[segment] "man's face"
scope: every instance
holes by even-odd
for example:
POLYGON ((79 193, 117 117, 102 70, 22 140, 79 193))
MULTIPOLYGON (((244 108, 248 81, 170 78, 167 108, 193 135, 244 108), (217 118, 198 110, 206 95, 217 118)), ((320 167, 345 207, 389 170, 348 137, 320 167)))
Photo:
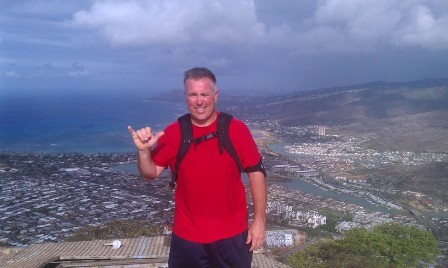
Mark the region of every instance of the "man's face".
POLYGON ((217 101, 218 97, 218 91, 209 78, 203 78, 198 80, 192 79, 188 79, 185 83, 185 92, 188 109, 192 119, 192 123, 197 126, 207 126, 213 123, 216 118, 215 105, 217 101))

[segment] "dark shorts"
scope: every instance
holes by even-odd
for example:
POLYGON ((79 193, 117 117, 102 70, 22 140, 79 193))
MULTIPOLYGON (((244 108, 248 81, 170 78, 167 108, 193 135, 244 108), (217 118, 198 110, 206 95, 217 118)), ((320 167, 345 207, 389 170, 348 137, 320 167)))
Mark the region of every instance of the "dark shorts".
POLYGON ((249 251, 250 245, 246 245, 246 241, 248 232, 246 231, 233 237, 206 244, 202 243, 197 243, 185 240, 173 234, 172 234, 168 266, 170 268, 194 268, 198 267, 216 268, 227 267, 250 268, 252 260, 252 252, 249 251))

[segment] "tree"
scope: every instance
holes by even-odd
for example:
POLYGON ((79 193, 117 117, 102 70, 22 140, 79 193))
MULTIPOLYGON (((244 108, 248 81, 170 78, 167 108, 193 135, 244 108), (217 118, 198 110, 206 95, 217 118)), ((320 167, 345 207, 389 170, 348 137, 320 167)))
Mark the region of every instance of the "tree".
POLYGON ((437 246, 437 241, 431 232, 419 229, 413 226, 403 226, 396 224, 384 224, 376 227, 370 231, 363 228, 357 228, 352 230, 347 233, 345 238, 338 240, 325 240, 309 247, 305 250, 289 257, 288 262, 293 267, 402 267, 411 267, 419 264, 432 262, 436 258, 439 253, 437 246))

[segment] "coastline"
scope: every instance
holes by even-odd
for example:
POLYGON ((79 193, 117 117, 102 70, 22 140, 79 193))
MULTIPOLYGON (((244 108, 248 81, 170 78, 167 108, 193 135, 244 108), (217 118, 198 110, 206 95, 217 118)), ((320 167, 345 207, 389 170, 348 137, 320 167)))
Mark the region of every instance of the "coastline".
MULTIPOLYGON (((77 153, 54 153, 50 154, 36 153, 30 153, 2 154, 0 161, 0 177, 3 181, 2 186, 4 190, 10 182, 12 186, 8 191, 18 196, 24 206, 1 206, 2 211, 7 212, 7 218, 20 217, 16 222, 27 221, 23 216, 28 213, 26 205, 32 199, 34 204, 38 206, 48 206, 52 209, 65 204, 67 201, 89 212, 98 202, 87 201, 96 198, 97 193, 91 192, 92 196, 83 199, 84 194, 72 197, 57 205, 48 199, 60 199, 58 195, 72 192, 80 183, 88 188, 80 188, 80 190, 89 192, 96 189, 105 191, 103 195, 106 200, 99 202, 98 204, 106 204, 105 211, 113 211, 117 216, 124 212, 117 210, 120 206, 108 200, 117 196, 123 201, 132 196, 136 204, 141 204, 139 197, 135 197, 134 191, 138 191, 144 200, 152 199, 154 187, 165 190, 157 192, 157 202, 164 200, 167 208, 172 206, 172 189, 168 188, 168 175, 152 183, 143 182, 137 172, 131 172, 135 167, 135 151, 123 153, 99 153, 88 155, 77 153), (33 193, 28 191, 36 190, 33 185, 43 180, 47 185, 71 184, 60 188, 53 186, 40 192, 33 193), (117 169, 116 165, 126 165, 130 166, 131 171, 117 169), (145 191, 141 190, 150 187, 145 191)), ((290 174, 276 174, 272 173, 272 166, 280 164, 300 165, 302 159, 298 160, 272 149, 272 145, 286 142, 267 130, 251 130, 263 156, 265 165, 269 171, 268 178, 269 198, 270 202, 283 202, 287 204, 294 204, 300 209, 314 211, 323 211, 334 217, 333 213, 353 216, 357 214, 378 211, 378 209, 365 209, 364 206, 375 206, 364 197, 352 196, 347 200, 336 198, 347 194, 331 190, 322 185, 290 174), (277 177, 279 180, 270 180, 277 177), (363 199, 358 202, 354 199, 363 199)), ((150 214, 155 212, 142 203, 142 208, 136 208, 129 211, 138 211, 143 208, 150 214)), ((37 221, 45 213, 28 216, 37 221)), ((101 222, 100 217, 89 219, 94 223, 101 222)), ((50 213, 49 221, 60 218, 50 213)), ((67 235, 60 231, 64 227, 58 227, 59 236, 67 235)), ((379 210, 387 214, 398 215, 394 212, 379 210)), ((36 224, 46 229, 47 224, 36 224)), ((404 217, 407 211, 403 211, 399 217, 404 217)), ((117 217, 133 217, 137 215, 126 215, 117 217)), ((161 211, 161 216, 168 212, 161 211)), ((68 211, 76 211, 76 207, 68 211)))
MULTIPOLYGON (((158 180, 147 182, 138 175, 128 171, 117 170, 114 166, 126 164, 135 167, 135 153, 82 155, 74 153, 49 154, 26 154, 2 155, 0 166, 0 177, 2 184, 2 199, 16 201, 4 204, 0 208, 4 215, 0 222, 5 233, 0 232, 0 238, 4 235, 14 241, 15 246, 46 241, 59 241, 75 232, 78 227, 90 224, 99 224, 116 219, 139 219, 148 218, 156 224, 161 224, 172 216, 173 204, 173 191, 168 185, 169 178, 166 174, 158 180), (15 237, 8 235, 22 230, 21 234, 15 237)), ((335 217, 334 213, 342 215, 353 215, 367 212, 360 206, 313 194, 289 187, 278 186, 282 182, 268 182, 268 199, 272 202, 292 204, 305 211, 321 211, 331 213, 331 217, 335 217)), ((272 220, 283 222, 275 213, 270 216, 272 220)), ((271 151, 271 156, 277 155, 282 162, 286 158, 271 151)), ((308 183, 298 179, 290 183, 308 183)), ((338 220, 342 216, 336 216, 338 220)))

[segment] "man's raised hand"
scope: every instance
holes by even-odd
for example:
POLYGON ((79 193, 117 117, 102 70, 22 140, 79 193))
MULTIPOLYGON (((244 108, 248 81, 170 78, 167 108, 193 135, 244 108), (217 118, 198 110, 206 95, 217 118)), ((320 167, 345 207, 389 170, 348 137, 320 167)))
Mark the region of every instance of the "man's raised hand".
POLYGON ((133 139, 135 145, 138 150, 142 151, 149 150, 152 146, 156 144, 160 137, 164 135, 164 132, 162 131, 154 135, 153 134, 151 130, 151 128, 147 127, 140 129, 136 131, 130 126, 128 126, 128 129, 133 139))

